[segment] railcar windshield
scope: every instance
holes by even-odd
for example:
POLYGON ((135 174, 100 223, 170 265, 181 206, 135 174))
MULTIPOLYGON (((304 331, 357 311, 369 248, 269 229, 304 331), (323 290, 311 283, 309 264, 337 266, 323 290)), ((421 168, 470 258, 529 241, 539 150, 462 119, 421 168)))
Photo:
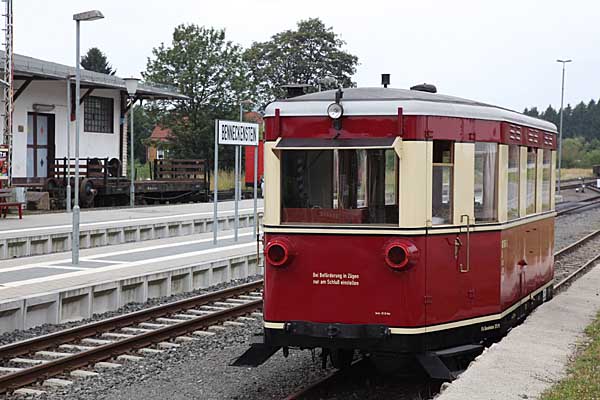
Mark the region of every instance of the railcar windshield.
POLYGON ((398 157, 393 149, 355 149, 349 150, 326 149, 324 150, 285 150, 281 152, 282 178, 282 208, 281 219, 283 223, 328 224, 354 224, 399 225, 398 202, 398 157))

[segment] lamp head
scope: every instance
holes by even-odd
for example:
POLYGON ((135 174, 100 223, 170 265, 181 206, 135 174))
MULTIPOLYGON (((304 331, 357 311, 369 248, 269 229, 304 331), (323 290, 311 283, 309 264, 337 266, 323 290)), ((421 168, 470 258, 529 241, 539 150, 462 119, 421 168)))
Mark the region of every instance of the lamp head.
POLYGON ((134 96, 137 91, 138 83, 140 79, 132 77, 128 78, 124 78, 125 83, 127 91, 130 96, 134 96))
POLYGON ((90 10, 92 11, 81 12, 83 13, 78 13, 73 15, 73 20, 78 21, 92 21, 104 18, 104 15, 98 10, 90 10))

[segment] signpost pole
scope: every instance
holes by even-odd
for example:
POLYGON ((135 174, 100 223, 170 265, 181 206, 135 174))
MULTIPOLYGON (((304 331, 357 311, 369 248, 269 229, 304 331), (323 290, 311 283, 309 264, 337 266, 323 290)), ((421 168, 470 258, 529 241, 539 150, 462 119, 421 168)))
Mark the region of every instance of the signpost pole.
POLYGON ((238 213, 238 209, 239 193, 238 194, 239 186, 238 176, 239 172, 239 159, 240 153, 239 155, 240 146, 236 145, 235 148, 235 166, 234 170, 235 180, 234 195, 235 199, 234 223, 234 241, 237 242, 238 240, 239 217, 238 213))
POLYGON ((218 126, 219 128, 218 120, 215 120, 214 157, 214 171, 213 175, 214 177, 213 200, 213 244, 217 245, 218 227, 218 170, 218 126))
MULTIPOLYGON (((234 241, 237 242, 239 235, 239 201, 241 197, 242 189, 242 184, 240 180, 241 163, 243 146, 258 146, 258 139, 259 125, 255 123, 251 123, 232 121, 217 121, 215 128, 215 161, 217 160, 218 144, 235 146, 234 191, 234 241)), ((216 201, 215 204, 215 222, 217 217, 216 210, 216 201)), ((215 162, 215 175, 217 170, 217 166, 215 162)), ((255 194, 257 184, 255 180, 255 194)), ((217 182, 215 178, 215 189, 217 182)))
POLYGON ((254 183, 253 181, 254 186, 253 188, 254 202, 253 206, 254 210, 254 214, 253 235, 257 238, 258 231, 257 227, 258 227, 257 202, 257 189, 258 157, 259 148, 258 144, 255 148, 254 157, 254 183))

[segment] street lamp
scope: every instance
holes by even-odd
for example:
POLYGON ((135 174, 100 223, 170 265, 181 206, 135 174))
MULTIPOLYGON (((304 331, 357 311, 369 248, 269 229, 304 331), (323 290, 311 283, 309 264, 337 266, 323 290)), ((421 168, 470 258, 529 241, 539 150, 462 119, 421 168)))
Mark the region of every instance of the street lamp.
POLYGON ((79 241, 80 237, 79 233, 80 223, 79 188, 79 158, 80 136, 80 59, 80 21, 92 21, 104 18, 103 14, 97 10, 93 10, 72 15, 76 23, 76 85, 75 94, 76 132, 75 155, 76 160, 75 167, 75 198, 73 210, 72 248, 72 264, 79 265, 79 241))
POLYGON ((131 181, 130 188, 130 206, 134 208, 135 200, 135 171, 134 148, 134 109, 135 97, 139 80, 138 78, 131 77, 124 79, 129 97, 131 98, 131 105, 129 113, 130 119, 130 136, 131 140, 130 159, 131 166, 130 181, 131 181))
POLYGON ((66 107, 67 113, 66 124, 67 146, 67 166, 66 179, 67 183, 66 192, 66 209, 67 213, 72 212, 72 196, 70 175, 71 173, 71 153, 70 146, 71 148, 70 140, 71 132, 70 134, 71 114, 71 78, 74 76, 68 73, 66 77, 67 87, 67 103, 66 107))
POLYGON ((559 128, 558 156, 558 194, 561 194, 561 173, 562 151, 562 142, 563 120, 564 89, 565 73, 565 64, 573 61, 570 59, 566 60, 562 60, 558 59, 557 62, 562 63, 562 76, 561 99, 560 117, 559 128))

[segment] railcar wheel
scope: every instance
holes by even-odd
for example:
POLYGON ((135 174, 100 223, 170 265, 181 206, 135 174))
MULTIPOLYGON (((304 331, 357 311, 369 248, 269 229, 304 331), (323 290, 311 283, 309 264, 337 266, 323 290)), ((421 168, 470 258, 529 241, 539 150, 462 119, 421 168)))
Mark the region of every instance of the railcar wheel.
POLYGON ((330 356, 331 362, 334 368, 341 369, 345 369, 351 366, 354 356, 354 350, 344 349, 331 349, 330 352, 330 356))

